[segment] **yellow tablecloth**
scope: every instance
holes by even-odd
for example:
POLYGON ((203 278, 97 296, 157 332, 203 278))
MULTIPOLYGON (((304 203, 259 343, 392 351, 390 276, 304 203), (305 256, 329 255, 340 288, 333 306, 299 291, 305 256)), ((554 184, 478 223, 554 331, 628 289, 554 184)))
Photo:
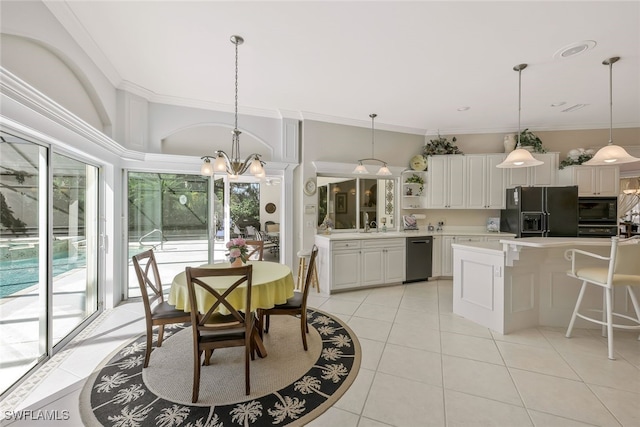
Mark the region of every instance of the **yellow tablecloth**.
MULTIPOLYGON (((281 304, 294 295, 294 282, 290 268, 286 265, 273 262, 261 261, 250 261, 249 265, 253 265, 251 305, 252 310, 259 308, 271 308, 276 304, 281 304)), ((189 312, 190 308, 186 278, 186 273, 183 271, 174 277, 168 298, 169 303, 184 311, 189 312)), ((246 287, 244 283, 228 296, 228 300, 234 308, 245 311, 246 287)), ((196 297, 199 312, 204 313, 214 304, 215 298, 201 288, 196 286, 196 297)), ((235 280, 234 278, 220 277, 212 277, 203 280, 222 294, 235 280)), ((201 266, 207 268, 229 268, 231 263, 226 263, 209 264, 201 266)), ((226 309, 223 307, 219 310, 224 314, 228 314, 226 309)))

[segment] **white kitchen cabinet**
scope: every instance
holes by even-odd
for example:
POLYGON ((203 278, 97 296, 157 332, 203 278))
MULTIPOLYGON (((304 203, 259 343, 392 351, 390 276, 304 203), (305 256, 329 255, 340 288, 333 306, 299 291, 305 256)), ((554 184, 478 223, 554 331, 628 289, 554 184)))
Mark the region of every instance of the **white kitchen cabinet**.
POLYGON ((455 237, 453 236, 442 236, 442 246, 441 263, 442 261, 441 270, 441 276, 453 276, 453 259, 452 244, 454 243, 455 237))
POLYGON ((444 276, 446 277, 453 276, 453 254, 452 243, 481 242, 486 240, 486 237, 482 236, 442 236, 441 253, 441 267, 439 276, 444 276))
POLYGON ((404 281, 405 277, 405 263, 406 241, 404 238, 396 239, 391 238, 389 239, 371 239, 362 241, 362 259, 361 286, 369 286, 390 283, 400 283, 404 281))
POLYGON ((465 207, 468 209, 501 209, 505 207, 505 169, 495 167, 503 161, 506 156, 505 154, 480 154, 478 155, 466 155, 466 200, 465 207))
POLYGON ((361 280, 361 241, 337 241, 331 243, 331 262, 329 275, 331 278, 331 289, 338 289, 355 287, 360 286, 361 280))
POLYGON ((427 205, 429 208, 442 209, 450 208, 453 209, 460 209, 465 208, 466 202, 465 184, 466 170, 466 156, 460 155, 440 155, 438 156, 430 156, 428 159, 427 197, 428 201, 427 205))
POLYGON ((330 257, 330 263, 322 265, 319 271, 323 292, 386 284, 401 283, 405 280, 405 255, 406 238, 384 238, 378 237, 372 238, 368 237, 363 239, 346 241, 342 240, 334 241, 316 240, 322 254, 330 257), (329 280, 325 280, 328 276, 329 280))
POLYGON ((560 180, 563 185, 578 185, 579 196, 617 196, 619 192, 619 166, 592 166, 578 165, 576 166, 569 166, 559 172, 560 180))
POLYGON ((423 209, 427 207, 426 187, 427 177, 427 173, 418 171, 404 171, 401 176, 402 206, 403 209, 423 209), (425 184, 415 183, 411 183, 405 182, 414 175, 421 177, 424 183, 425 184))
POLYGON ((443 241, 443 236, 433 236, 432 259, 432 277, 437 277, 442 276, 442 263, 443 241))
POLYGON ((517 168, 506 169, 506 177, 507 183, 506 188, 513 188, 517 186, 549 186, 556 185, 557 181, 557 174, 559 162, 559 153, 533 153, 533 157, 544 162, 543 164, 535 167, 517 168))

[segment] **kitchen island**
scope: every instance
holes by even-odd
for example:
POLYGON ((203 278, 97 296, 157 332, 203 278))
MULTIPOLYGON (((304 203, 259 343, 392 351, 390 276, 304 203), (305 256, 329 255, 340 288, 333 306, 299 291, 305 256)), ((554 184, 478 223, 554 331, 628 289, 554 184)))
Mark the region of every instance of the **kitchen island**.
MULTIPOLYGON (((577 280, 567 276, 566 271, 570 269, 570 262, 563 257, 566 250, 575 247, 605 256, 610 254, 611 239, 605 238, 508 238, 493 242, 476 242, 453 244, 453 312, 486 327, 503 334, 540 325, 546 326, 567 327, 576 302, 581 283, 577 280)), ((598 289, 588 289, 583 301, 583 307, 602 309, 602 292, 598 289)), ((614 311, 631 315, 633 309, 622 291, 614 297, 614 311)), ((601 261, 582 258, 580 265, 603 265, 601 261)), ((597 325, 578 319, 575 327, 597 327, 597 325)))

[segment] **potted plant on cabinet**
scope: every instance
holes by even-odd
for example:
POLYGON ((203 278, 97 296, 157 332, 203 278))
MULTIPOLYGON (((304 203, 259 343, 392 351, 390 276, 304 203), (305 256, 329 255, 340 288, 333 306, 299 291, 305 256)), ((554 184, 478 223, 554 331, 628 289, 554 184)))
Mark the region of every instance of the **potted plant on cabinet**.
POLYGON ((538 136, 537 136, 527 128, 523 130, 520 134, 519 143, 521 148, 525 149, 532 152, 539 153, 546 153, 546 149, 543 147, 542 142, 538 136))
POLYGON ((456 137, 453 137, 451 143, 446 137, 442 137, 439 133, 437 138, 432 140, 424 146, 423 151, 424 156, 436 155, 455 154, 464 154, 459 149, 454 143, 457 141, 456 137))

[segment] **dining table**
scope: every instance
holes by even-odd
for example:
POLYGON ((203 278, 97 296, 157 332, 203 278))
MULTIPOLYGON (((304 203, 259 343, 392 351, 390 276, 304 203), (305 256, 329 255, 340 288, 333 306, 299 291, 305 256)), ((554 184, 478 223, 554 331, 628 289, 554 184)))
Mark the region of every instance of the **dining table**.
MULTIPOLYGON (((248 261, 247 264, 252 265, 251 306, 250 311, 273 308, 277 304, 282 304, 294 295, 294 282, 291 270, 287 265, 268 261, 248 261)), ((178 309, 191 312, 187 285, 186 272, 182 271, 175 276, 172 282, 167 301, 178 309)), ((238 276, 214 276, 201 279, 218 292, 222 294, 235 282, 238 276)), ((245 306, 246 300, 246 282, 237 288, 227 296, 227 300, 235 309, 245 312, 249 311, 245 306)), ((195 287, 195 295, 199 313, 206 313, 217 299, 200 287, 195 287)), ((227 262, 201 265, 200 268, 230 268, 231 264, 227 262)), ((228 310, 222 305, 216 310, 223 314, 229 314, 228 310)), ((266 356, 266 352, 261 342, 258 342, 262 355, 266 356)))

